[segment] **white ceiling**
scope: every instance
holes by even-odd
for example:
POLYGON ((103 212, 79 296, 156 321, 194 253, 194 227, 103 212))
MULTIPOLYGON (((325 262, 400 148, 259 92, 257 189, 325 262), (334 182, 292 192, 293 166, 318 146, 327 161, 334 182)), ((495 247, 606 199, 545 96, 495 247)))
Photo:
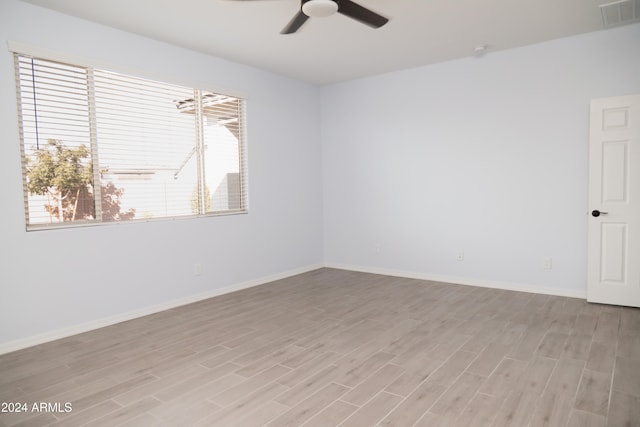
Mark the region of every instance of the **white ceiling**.
POLYGON ((300 8, 300 0, 229 1, 213 0, 23 0, 31 3, 145 36, 317 84, 324 84, 470 56, 477 44, 489 45, 488 52, 511 48, 603 29, 599 4, 607 0, 355 0, 361 5, 389 18, 389 24, 375 30, 339 14, 324 18, 311 18, 297 34, 281 35, 280 31, 300 8))

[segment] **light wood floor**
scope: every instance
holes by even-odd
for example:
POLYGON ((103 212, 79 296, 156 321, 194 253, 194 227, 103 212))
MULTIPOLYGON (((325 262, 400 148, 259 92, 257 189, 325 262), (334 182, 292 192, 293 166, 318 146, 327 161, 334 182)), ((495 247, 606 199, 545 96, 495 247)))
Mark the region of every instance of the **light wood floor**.
POLYGON ((582 300, 421 281, 328 269, 323 269, 9 354, 0 356, 0 402, 50 403, 71 404, 71 412, 0 413, 0 425, 131 426, 342 426, 364 427, 385 426, 640 426, 640 309, 588 304, 582 300))

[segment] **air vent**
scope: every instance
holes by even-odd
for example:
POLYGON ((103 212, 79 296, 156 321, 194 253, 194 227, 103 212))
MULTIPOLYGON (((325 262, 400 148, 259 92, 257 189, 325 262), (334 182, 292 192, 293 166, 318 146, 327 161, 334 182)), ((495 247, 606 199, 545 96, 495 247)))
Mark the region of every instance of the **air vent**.
POLYGON ((609 28, 636 22, 640 22, 640 0, 619 0, 599 5, 601 10, 604 28, 609 28))

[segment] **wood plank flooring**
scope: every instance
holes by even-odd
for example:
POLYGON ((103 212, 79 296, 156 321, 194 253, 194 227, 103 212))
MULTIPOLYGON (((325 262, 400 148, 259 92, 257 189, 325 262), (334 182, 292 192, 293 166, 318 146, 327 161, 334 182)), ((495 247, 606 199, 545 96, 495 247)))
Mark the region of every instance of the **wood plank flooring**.
POLYGON ((319 270, 0 356, 0 402, 27 403, 27 413, 0 413, 0 426, 283 426, 360 427, 393 426, 640 426, 640 309, 588 304, 583 300, 407 279, 329 269, 319 270), (50 404, 41 411, 32 411, 34 403, 50 404))

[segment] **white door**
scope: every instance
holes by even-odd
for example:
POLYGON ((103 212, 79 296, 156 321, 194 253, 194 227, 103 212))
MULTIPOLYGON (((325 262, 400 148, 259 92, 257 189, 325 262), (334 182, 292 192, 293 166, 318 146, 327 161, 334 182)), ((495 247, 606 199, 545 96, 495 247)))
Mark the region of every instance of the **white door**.
POLYGON ((595 99, 591 103, 590 130, 588 257, 588 277, 587 300, 591 302, 640 307, 640 95, 595 99))

